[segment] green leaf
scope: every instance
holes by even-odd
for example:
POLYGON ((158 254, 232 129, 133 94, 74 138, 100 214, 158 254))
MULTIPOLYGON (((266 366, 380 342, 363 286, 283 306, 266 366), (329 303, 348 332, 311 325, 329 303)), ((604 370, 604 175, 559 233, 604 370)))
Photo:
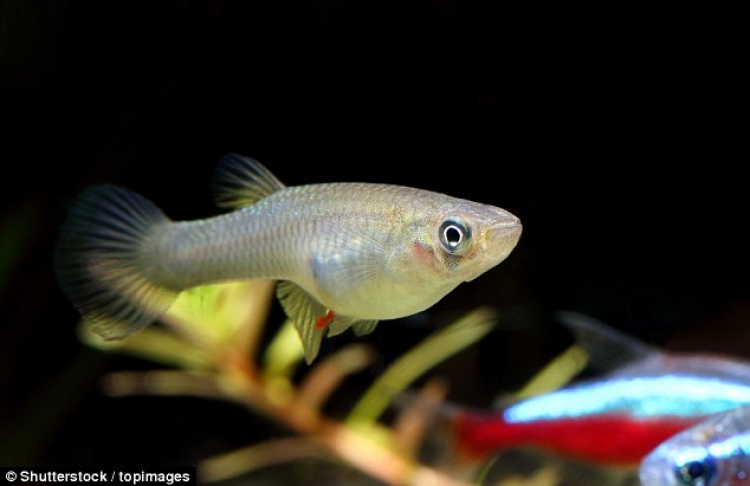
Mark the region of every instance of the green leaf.
POLYGON ((373 384, 357 403, 347 419, 348 426, 359 426, 372 424, 386 409, 396 395, 400 393, 415 380, 439 363, 485 336, 494 326, 497 320, 496 313, 488 308, 480 308, 471 312, 452 324, 436 332, 405 354, 390 366, 373 384))

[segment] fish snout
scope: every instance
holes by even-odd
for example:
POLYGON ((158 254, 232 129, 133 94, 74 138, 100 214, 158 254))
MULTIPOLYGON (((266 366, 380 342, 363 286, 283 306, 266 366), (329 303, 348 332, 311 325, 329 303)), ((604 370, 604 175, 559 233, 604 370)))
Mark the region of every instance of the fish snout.
POLYGON ((642 486, 668 486, 677 485, 674 467, 669 455, 660 447, 644 458, 640 464, 639 479, 642 486))
POLYGON ((486 251, 496 258, 499 258, 498 263, 507 257, 515 247, 520 239, 523 227, 519 218, 509 213, 505 212, 502 217, 496 219, 489 225, 485 239, 485 243, 487 246, 486 251))
POLYGON ((471 281, 483 273, 499 264, 508 257, 519 241, 522 231, 522 225, 519 218, 505 211, 499 210, 503 212, 486 224, 485 229, 482 235, 480 246, 480 258, 475 259, 475 265, 472 266, 472 272, 466 276, 465 282, 471 281))

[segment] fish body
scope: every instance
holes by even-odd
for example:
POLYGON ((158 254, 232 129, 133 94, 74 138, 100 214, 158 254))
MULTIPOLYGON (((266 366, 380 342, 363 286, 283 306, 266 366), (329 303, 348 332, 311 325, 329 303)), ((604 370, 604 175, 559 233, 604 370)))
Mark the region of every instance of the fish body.
POLYGON ((724 356, 667 353, 638 342, 595 321, 569 314, 566 322, 576 333, 584 347, 596 346, 595 353, 601 353, 609 348, 617 349, 633 362, 619 366, 599 379, 583 382, 504 406, 499 412, 455 408, 451 413, 454 433, 461 450, 470 457, 481 458, 507 448, 526 446, 538 447, 555 453, 604 465, 637 466, 642 458, 669 437, 715 414, 750 403, 750 363, 724 356))
POLYGON ((660 445, 642 461, 640 469, 640 481, 643 486, 737 486, 750 484, 750 406, 746 405, 715 415, 692 427, 677 434, 660 445))
POLYGON ((484 456, 501 449, 523 445, 540 447, 573 457, 610 465, 635 465, 647 454, 667 438, 697 423, 707 416, 741 404, 750 403, 750 383, 742 384, 688 376, 672 376, 661 379, 657 377, 647 378, 619 379, 598 383, 589 383, 531 399, 511 406, 500 414, 464 411, 455 415, 455 427, 463 450, 473 456, 484 456), (687 394, 694 390, 700 395, 704 393, 718 393, 701 399, 687 398, 687 394))
POLYGON ((299 332, 308 363, 316 357, 325 330, 332 336, 352 327, 358 335, 371 332, 379 320, 405 317, 430 307, 464 281, 472 280, 506 259, 522 234, 520 220, 503 209, 420 189, 374 183, 329 183, 286 187, 256 160, 231 154, 222 159, 213 184, 217 203, 235 210, 216 217, 193 221, 172 222, 153 203, 128 190, 114 186, 96 186, 84 192, 75 202, 62 229, 56 257, 57 274, 62 287, 93 329, 107 339, 123 338, 159 318, 180 291, 197 286, 226 281, 259 278, 280 280, 277 295, 299 332))

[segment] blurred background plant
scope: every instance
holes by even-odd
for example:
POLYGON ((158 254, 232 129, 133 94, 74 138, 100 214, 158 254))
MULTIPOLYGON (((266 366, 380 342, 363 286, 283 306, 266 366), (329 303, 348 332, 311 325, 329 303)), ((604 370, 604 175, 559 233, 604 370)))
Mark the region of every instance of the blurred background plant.
MULTIPOLYGON (((411 350, 390 366, 372 385, 343 420, 328 418, 323 411, 323 406, 344 379, 372 364, 373 350, 363 344, 350 344, 320 360, 295 384, 294 374, 303 358, 301 344, 293 326, 287 321, 264 349, 262 339, 275 282, 252 281, 200 287, 182 293, 163 320, 164 326, 152 326, 120 342, 104 341, 84 327, 80 328, 82 339, 90 345, 106 351, 130 354, 166 365, 169 369, 140 372, 122 371, 106 375, 103 386, 109 396, 147 395, 184 395, 226 400, 237 403, 287 428, 293 435, 258 443, 202 461, 199 465, 199 477, 205 481, 227 480, 263 467, 314 458, 345 463, 389 485, 461 485, 456 478, 419 464, 418 456, 422 437, 427 431, 429 413, 415 413, 421 400, 405 407, 393 428, 381 426, 378 420, 394 399, 410 385, 437 364, 485 335, 495 323, 494 313, 486 309, 478 309, 439 331, 411 350)), ((427 389, 431 395, 438 394, 434 385, 427 389)))
MULTIPOLYGON (((158 325, 151 326, 123 341, 105 341, 81 323, 78 330, 81 341, 102 351, 133 356, 162 365, 165 369, 142 371, 116 371, 103 376, 102 389, 110 398, 143 395, 197 397, 232 402, 287 429, 287 434, 199 460, 198 469, 200 482, 238 481, 255 484, 253 475, 266 468, 312 460, 348 467, 361 473, 357 479, 351 472, 339 477, 343 484, 383 484, 398 486, 458 486, 471 484, 553 486, 568 484, 610 486, 634 484, 632 471, 597 468, 533 450, 502 450, 487 463, 469 459, 440 430, 440 408, 444 405, 448 384, 435 374, 418 389, 411 386, 447 358, 482 339, 497 323, 496 311, 481 307, 453 321, 404 353, 369 384, 342 418, 329 416, 323 408, 343 381, 373 364, 375 350, 363 343, 350 344, 327 355, 300 374, 299 366, 305 367, 301 345, 293 324, 287 319, 264 346, 264 335, 274 294, 275 281, 257 280, 199 287, 183 292, 158 325), (394 412, 386 423, 381 420, 388 409, 394 412)), ((529 397, 564 386, 582 371, 586 363, 586 352, 574 344, 558 356, 513 395, 517 398, 529 397)))

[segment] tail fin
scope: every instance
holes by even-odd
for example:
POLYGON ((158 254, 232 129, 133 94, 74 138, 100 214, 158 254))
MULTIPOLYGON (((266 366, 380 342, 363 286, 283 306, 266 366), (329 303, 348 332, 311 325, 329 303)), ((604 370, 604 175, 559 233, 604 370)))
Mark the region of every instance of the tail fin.
POLYGON ((63 225, 55 256, 55 263, 58 280, 63 291, 81 313, 85 322, 98 334, 107 340, 120 339, 134 333, 160 317, 177 297, 178 290, 164 288, 150 281, 147 273, 152 268, 153 262, 143 244, 150 232, 157 226, 170 221, 153 203, 130 191, 113 185, 102 185, 89 188, 75 200, 63 225))

